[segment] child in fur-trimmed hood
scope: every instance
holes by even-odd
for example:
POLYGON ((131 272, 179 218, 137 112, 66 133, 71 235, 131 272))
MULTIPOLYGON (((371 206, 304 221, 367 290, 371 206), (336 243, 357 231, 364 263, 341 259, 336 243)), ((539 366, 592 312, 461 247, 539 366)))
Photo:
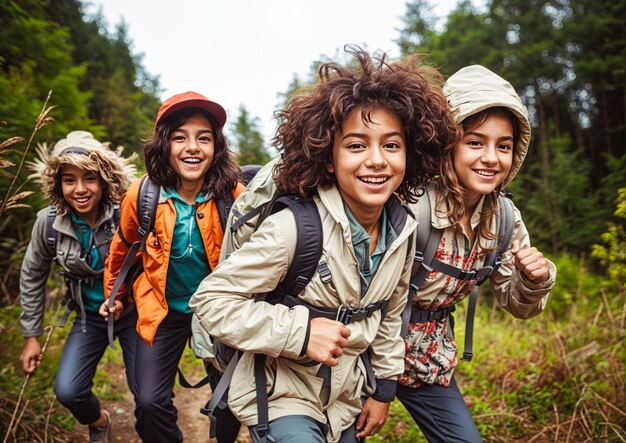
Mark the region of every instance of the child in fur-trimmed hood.
MULTIPOLYGON (((108 345, 107 324, 97 311, 103 300, 103 271, 110 241, 116 229, 119 218, 118 204, 130 181, 134 179, 135 167, 131 163, 135 156, 124 158, 121 154, 122 149, 110 150, 108 143, 101 143, 87 131, 73 131, 53 145, 51 151, 45 143, 37 148, 39 158, 27 165, 33 170, 32 176, 39 184, 51 206, 39 211, 22 265, 20 279, 20 298, 22 309, 20 323, 25 342, 20 358, 22 370, 25 375, 33 375, 43 358, 39 337, 43 334, 43 320, 45 304, 45 287, 53 260, 62 271, 68 291, 68 306, 74 307, 77 314, 66 341, 55 380, 55 393, 60 403, 71 411, 80 423, 88 425, 90 442, 108 442, 112 419, 92 391, 93 379, 97 366, 108 345)), ((136 314, 132 306, 115 325, 114 334, 119 338, 125 363, 128 386, 135 393, 134 359, 137 334, 135 330, 136 314)))

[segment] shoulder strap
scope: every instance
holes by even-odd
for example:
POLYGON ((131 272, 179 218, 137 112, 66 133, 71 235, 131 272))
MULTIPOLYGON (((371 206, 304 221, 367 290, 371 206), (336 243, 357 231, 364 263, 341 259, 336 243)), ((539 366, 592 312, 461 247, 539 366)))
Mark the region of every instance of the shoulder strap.
POLYGON ((56 251, 57 237, 58 233, 53 227, 53 225, 57 215, 56 212, 56 208, 53 206, 49 206, 48 209, 46 223, 46 241, 48 245, 56 256, 56 251))
POLYGON ((427 190, 423 189, 423 194, 419 197, 418 204, 418 220, 417 235, 414 259, 414 264, 408 294, 408 300, 402 315, 402 327, 401 332, 403 336, 406 334, 411 314, 413 297, 425 280, 428 275, 433 269, 431 265, 435 255, 442 236, 443 231, 432 227, 431 218, 431 205, 429 195, 427 190))
POLYGON ((230 193, 224 198, 216 198, 215 201, 221 226, 223 232, 225 229, 228 217, 234 202, 234 199, 232 193, 230 193))
POLYGON ((496 249, 487 256, 485 260, 484 267, 488 267, 492 269, 488 274, 478 281, 470 294, 466 319, 466 324, 464 350, 462 360, 471 361, 473 356, 473 327, 479 287, 488 277, 495 270, 501 265, 501 257, 510 245, 513 233, 514 221, 514 215, 513 204, 510 198, 504 195, 499 195, 498 200, 499 212, 499 216, 496 221, 497 227, 498 242, 496 249))
POLYGON ((161 187, 153 181, 150 177, 146 175, 141 180, 137 200, 137 215, 140 225, 138 229, 138 232, 141 238, 141 250, 145 250, 145 242, 149 232, 153 229, 160 193, 161 187))
POLYGON ((514 206, 509 193, 504 195, 500 195, 498 199, 500 215, 498 231, 498 245, 497 250, 499 255, 501 255, 510 247, 515 223, 514 206))
POLYGON ((113 215, 113 219, 116 229, 119 225, 119 224, 121 216, 121 211, 120 207, 115 207, 114 210, 113 215))
POLYGON ((275 213, 285 208, 289 208, 294 215, 297 229, 297 242, 293 260, 280 287, 285 294, 296 295, 310 282, 316 271, 322 252, 323 235, 321 219, 316 204, 311 200, 306 200, 293 195, 286 195, 278 198, 272 205, 269 211, 270 215, 275 213))
MULTIPOLYGON (((498 198, 499 215, 496 221, 496 227, 498 239, 496 249, 493 251, 485 258, 484 267, 492 267, 494 272, 501 264, 501 256, 510 246, 513 234, 514 222, 515 224, 513 204, 509 196, 501 194, 498 198)), ((480 280, 479 279, 479 284, 483 283, 489 275, 487 275, 480 280)))
MULTIPOLYGON (((153 229, 160 193, 160 187, 146 175, 141 180, 137 198, 137 216, 140 224, 138 231, 141 239, 135 242, 131 245, 113 285, 108 301, 108 308, 112 309, 117 294, 133 266, 133 260, 139 250, 145 250, 145 243, 149 232, 153 229)), ((113 316, 109 315, 107 328, 109 342, 112 348, 115 349, 113 331, 114 333, 114 323, 113 316)))

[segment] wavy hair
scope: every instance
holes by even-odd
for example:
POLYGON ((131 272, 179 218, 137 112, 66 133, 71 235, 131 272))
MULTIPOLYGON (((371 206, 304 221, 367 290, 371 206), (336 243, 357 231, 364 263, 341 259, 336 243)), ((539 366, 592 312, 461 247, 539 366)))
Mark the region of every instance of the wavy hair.
POLYGON ((272 144, 281 154, 282 158, 275 170, 275 180, 282 191, 296 194, 304 198, 310 198, 317 193, 317 186, 325 187, 337 183, 334 174, 328 171, 328 165, 332 163, 332 150, 335 134, 354 110, 360 110, 364 122, 370 122, 371 111, 378 105, 392 112, 400 119, 403 128, 407 153, 407 165, 404 179, 397 191, 409 202, 416 200, 418 186, 434 176, 438 172, 440 160, 443 154, 452 150, 459 138, 461 132, 450 116, 447 102, 442 92, 443 78, 437 70, 421 63, 422 56, 412 55, 402 62, 387 63, 385 54, 373 56, 356 46, 347 46, 343 49, 355 58, 355 62, 345 66, 332 62, 324 64, 319 68, 319 82, 294 96, 281 111, 275 112, 280 124, 272 144))
POLYGON ((216 197, 225 197, 233 191, 240 176, 240 170, 229 148, 227 140, 214 117, 203 109, 192 107, 188 107, 176 111, 159 123, 153 134, 146 142, 144 146, 144 153, 147 172, 151 179, 161 186, 176 188, 180 185, 180 178, 169 163, 170 146, 169 139, 172 132, 182 126, 187 120, 196 115, 201 114, 206 117, 211 125, 214 136, 214 154, 212 163, 204 178, 203 192, 209 192, 216 197))
MULTIPOLYGON (((436 182, 437 194, 444 202, 448 210, 444 215, 450 220, 450 224, 456 229, 460 229, 460 223, 466 212, 467 191, 459 179, 454 167, 454 150, 450 150, 444 157, 440 165, 439 178, 436 182)), ((491 194, 485 195, 477 232, 478 244, 484 254, 489 253, 494 249, 481 244, 481 239, 492 240, 497 239, 497 234, 491 222, 498 209, 497 199, 503 189, 500 183, 491 194)), ((481 126, 493 115, 499 113, 507 116, 512 123, 513 131, 514 147, 520 138, 519 119, 506 107, 491 107, 465 118, 460 125, 465 133, 481 126)))
POLYGON ((34 172, 29 176, 39 183, 46 198, 56 209, 58 215, 64 215, 70 212, 71 207, 64 198, 62 188, 62 172, 64 166, 74 166, 81 169, 90 171, 99 177, 102 190, 102 197, 99 203, 100 209, 119 203, 128 186, 136 177, 136 166, 132 163, 137 157, 137 153, 125 158, 122 154, 123 148, 110 149, 110 143, 101 143, 94 139, 91 133, 84 131, 73 131, 53 145, 51 153, 46 143, 38 144, 36 149, 37 157, 26 165, 34 172), (68 148, 78 148, 79 153, 74 149, 64 152, 68 148))

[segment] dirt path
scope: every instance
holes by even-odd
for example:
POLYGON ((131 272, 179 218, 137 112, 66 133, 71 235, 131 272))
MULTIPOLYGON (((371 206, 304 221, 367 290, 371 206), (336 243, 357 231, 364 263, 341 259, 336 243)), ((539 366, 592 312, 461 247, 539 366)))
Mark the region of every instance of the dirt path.
MULTIPOLYGON (((194 443, 212 442, 209 436, 209 418, 199 413, 200 409, 205 405, 211 394, 210 385, 197 389, 187 389, 176 386, 174 402, 179 411, 178 424, 182 432, 185 442, 194 443)), ((134 405, 132 396, 126 389, 118 391, 124 396, 121 400, 104 402, 103 406, 111 413, 113 423, 110 442, 137 443, 141 442, 135 431, 134 405)), ((117 386, 125 387, 125 378, 123 374, 123 368, 110 368, 116 371, 117 386)), ((251 443, 245 426, 240 433, 237 443, 251 443)), ((80 426, 83 430, 77 436, 76 443, 87 441, 87 429, 80 426)), ((194 377, 190 382, 198 381, 194 377)))

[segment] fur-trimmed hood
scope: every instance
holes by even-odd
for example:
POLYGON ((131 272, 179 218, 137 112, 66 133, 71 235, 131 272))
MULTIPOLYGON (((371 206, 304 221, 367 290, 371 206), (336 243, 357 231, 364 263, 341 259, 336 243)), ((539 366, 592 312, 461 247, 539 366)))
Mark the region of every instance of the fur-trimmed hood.
POLYGON ((55 206, 59 214, 66 214, 70 208, 63 198, 60 188, 60 180, 56 179, 63 166, 74 166, 92 171, 100 176, 103 184, 103 193, 102 203, 109 204, 117 204, 130 183, 135 180, 137 171, 136 166, 132 163, 138 155, 134 154, 126 158, 122 156, 122 146, 112 150, 109 143, 102 143, 95 139, 92 134, 86 131, 72 131, 64 138, 55 143, 50 149, 46 143, 38 144, 36 149, 37 157, 31 162, 27 162, 27 166, 34 172, 28 177, 39 183, 44 194, 51 204, 55 206))

